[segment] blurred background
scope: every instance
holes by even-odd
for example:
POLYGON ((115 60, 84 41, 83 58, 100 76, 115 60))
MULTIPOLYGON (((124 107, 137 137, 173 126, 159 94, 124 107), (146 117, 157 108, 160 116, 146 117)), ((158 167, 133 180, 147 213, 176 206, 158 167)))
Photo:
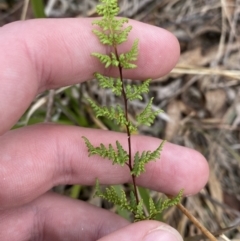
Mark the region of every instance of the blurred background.
MULTIPOLYGON (((209 163, 211 172, 208 184, 199 194, 192 197, 184 198, 182 202, 194 216, 215 234, 223 233, 232 240, 240 240, 240 104, 240 0, 120 0, 121 11, 120 15, 134 19, 169 30, 178 38, 181 48, 181 57, 176 67, 166 76, 152 81, 149 95, 144 96, 144 100, 131 103, 129 114, 134 122, 134 114, 144 107, 151 96, 154 96, 154 109, 161 108, 165 112, 160 114, 153 126, 140 128, 139 133, 163 138, 170 142, 189 147, 199 151, 205 156, 209 163)), ((96 119, 85 98, 89 96, 102 105, 108 104, 113 105, 120 101, 109 91, 99 89, 96 80, 90 82, 50 91, 40 94, 14 128, 41 122, 51 122, 119 131, 119 127, 105 119, 96 119)), ((97 0, 0 0, 0 26, 14 21, 37 18, 96 17, 95 8, 98 2, 97 0)), ((171 208, 158 218, 177 228, 186 240, 199 240, 203 239, 199 230, 176 208, 171 208)), ((71 196, 117 212, 124 217, 129 218, 127 214, 118 208, 95 197, 93 188, 76 185, 56 187, 55 191, 71 196)), ((140 191, 146 203, 149 195, 158 198, 163 195, 142 188, 140 191)), ((120 191, 120 186, 116 186, 116 190, 120 191)), ((130 188, 126 184, 124 188, 130 188)))

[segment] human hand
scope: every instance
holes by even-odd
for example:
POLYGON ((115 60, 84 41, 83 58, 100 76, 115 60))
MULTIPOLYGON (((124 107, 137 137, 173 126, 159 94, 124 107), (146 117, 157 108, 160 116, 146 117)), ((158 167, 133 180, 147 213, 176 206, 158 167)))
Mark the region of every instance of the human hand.
MULTIPOLYGON (((104 48, 92 33, 91 19, 61 19, 57 20, 34 20, 9 24, 0 29, 0 87, 1 91, 0 100, 0 211, 0 240, 4 241, 47 240, 51 241, 66 240, 99 240, 103 241, 114 240, 167 240, 176 241, 182 239, 173 228, 156 221, 147 221, 130 224, 119 216, 81 201, 73 200, 47 191, 58 184, 72 184, 93 185, 97 177, 101 184, 114 184, 125 183, 129 181, 129 175, 127 169, 116 167, 112 169, 112 163, 97 157, 90 160, 82 136, 87 136, 93 140, 108 144, 110 140, 125 140, 125 135, 118 133, 68 126, 49 124, 35 125, 14 130, 9 130, 17 121, 28 107, 37 94, 45 90, 82 82, 92 78, 92 74, 96 71, 104 73, 102 65, 94 58, 90 56, 91 51, 104 52, 104 48)), ((174 195, 183 187, 185 195, 193 194, 199 191, 207 181, 208 175, 208 166, 203 156, 193 150, 168 143, 164 147, 161 158, 158 162, 148 164, 146 173, 142 174, 137 181, 139 185, 169 194, 174 195)), ((167 74, 176 63, 179 55, 179 46, 174 36, 162 29, 134 21, 130 21, 133 28, 129 37, 129 43, 137 37, 141 40, 139 44, 140 52, 137 69, 128 71, 125 77, 135 79, 155 78, 167 74)), ((133 154, 137 150, 153 149, 159 145, 159 140, 155 138, 135 136, 132 138, 133 154)), ((122 51, 128 47, 126 43, 122 45, 122 51)))

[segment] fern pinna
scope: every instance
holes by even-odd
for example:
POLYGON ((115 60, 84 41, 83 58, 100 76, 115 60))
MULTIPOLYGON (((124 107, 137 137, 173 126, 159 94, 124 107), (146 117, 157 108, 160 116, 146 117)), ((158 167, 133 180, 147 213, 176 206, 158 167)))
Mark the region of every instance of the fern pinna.
POLYGON ((126 128, 126 137, 128 144, 128 150, 124 150, 120 142, 111 143, 107 146, 101 144, 95 148, 86 137, 83 137, 89 152, 89 156, 97 155, 110 160, 114 163, 122 166, 127 165, 129 169, 129 174, 132 177, 133 189, 128 198, 124 190, 119 194, 112 185, 102 192, 97 179, 96 186, 96 195, 132 213, 135 221, 153 219, 167 207, 177 204, 181 198, 182 192, 176 197, 172 199, 161 200, 154 202, 151 197, 149 200, 149 208, 148 212, 144 212, 144 205, 136 186, 136 178, 142 174, 145 170, 145 165, 151 161, 154 161, 160 158, 160 154, 163 147, 164 141, 161 142, 156 150, 152 151, 147 151, 132 153, 131 142, 131 136, 137 129, 138 125, 146 125, 150 126, 161 110, 155 111, 152 110, 152 98, 141 113, 136 116, 137 124, 133 124, 129 119, 128 114, 128 102, 133 100, 142 99, 142 94, 147 93, 149 89, 150 78, 139 85, 129 84, 125 85, 123 79, 123 70, 138 68, 133 62, 137 60, 138 54, 138 39, 134 41, 130 50, 125 53, 118 53, 118 46, 127 40, 128 35, 133 27, 124 25, 129 21, 125 18, 116 18, 119 11, 117 0, 100 0, 101 4, 97 6, 97 14, 103 17, 99 20, 93 21, 93 24, 99 26, 92 31, 99 39, 102 44, 111 48, 110 54, 92 53, 92 56, 96 57, 106 68, 111 67, 117 68, 119 72, 119 77, 115 78, 96 73, 94 75, 102 88, 109 88, 117 96, 122 96, 123 104, 115 107, 99 106, 91 99, 88 100, 97 117, 104 117, 115 122, 120 126, 126 128))

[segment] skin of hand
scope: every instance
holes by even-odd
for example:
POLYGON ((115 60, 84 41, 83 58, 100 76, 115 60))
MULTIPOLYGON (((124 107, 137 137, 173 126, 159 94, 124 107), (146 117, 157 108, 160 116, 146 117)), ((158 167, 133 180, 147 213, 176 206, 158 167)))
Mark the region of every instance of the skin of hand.
MULTIPOLYGON (((104 74, 117 75, 113 70, 107 70, 94 58, 89 55, 93 52, 106 52, 105 48, 92 33, 92 19, 61 19, 57 20, 33 20, 12 23, 4 26, 0 29, 0 87, 1 91, 0 102, 0 241, 11 241, 42 240, 46 241, 75 240, 82 240, 86 241, 97 240, 105 241, 112 240, 177 241, 182 239, 177 231, 165 224, 155 221, 145 221, 132 224, 117 215, 84 202, 75 200, 49 192, 52 187, 61 184, 71 184, 94 185, 96 177, 103 184, 116 184, 130 182, 130 176, 127 168, 113 166, 110 161, 94 157, 89 158, 82 136, 85 136, 96 144, 102 143, 106 144, 118 140, 124 145, 126 138, 124 134, 71 126, 63 126, 52 124, 39 124, 14 130, 10 130, 33 101, 36 95, 48 89, 57 88, 82 82, 91 79, 95 70, 104 74)), ((147 172, 136 180, 139 185, 174 196, 183 187, 185 195, 196 194, 207 182, 209 172, 208 165, 203 156, 194 150, 168 143, 164 147, 160 161, 147 164, 147 172)), ((134 39, 140 38, 138 68, 124 72, 124 77, 135 79, 157 78, 169 72, 175 65, 179 56, 179 44, 175 37, 170 33, 162 29, 131 20, 130 23, 133 27, 128 42, 121 45, 120 52, 129 49, 134 39)), ((133 136, 133 153, 138 150, 154 150, 159 144, 159 139, 149 137, 133 136)))

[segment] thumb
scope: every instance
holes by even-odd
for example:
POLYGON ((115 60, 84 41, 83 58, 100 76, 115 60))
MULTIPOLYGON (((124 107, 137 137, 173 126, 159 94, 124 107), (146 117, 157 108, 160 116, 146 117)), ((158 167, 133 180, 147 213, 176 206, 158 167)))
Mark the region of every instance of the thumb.
POLYGON ((181 236, 175 229, 171 227, 166 224, 155 221, 144 221, 132 224, 131 224, 108 235, 98 240, 99 241, 113 241, 111 240, 120 241, 130 241, 128 240, 135 241, 183 241, 182 237, 181 236))

